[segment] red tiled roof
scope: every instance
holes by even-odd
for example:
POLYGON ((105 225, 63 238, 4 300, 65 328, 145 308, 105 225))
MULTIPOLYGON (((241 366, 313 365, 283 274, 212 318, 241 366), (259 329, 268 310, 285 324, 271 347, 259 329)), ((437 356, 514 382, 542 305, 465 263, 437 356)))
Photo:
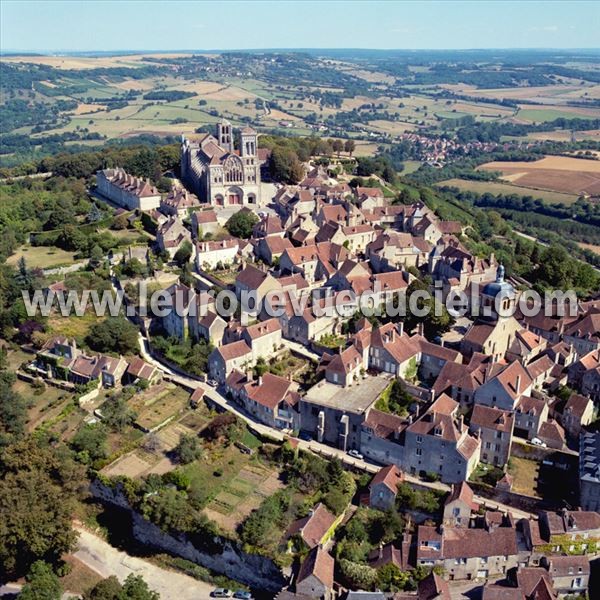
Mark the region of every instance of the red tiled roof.
POLYGON ((299 534, 307 545, 312 549, 319 544, 325 535, 335 522, 336 518, 322 503, 318 503, 312 512, 306 517, 297 520, 291 524, 286 533, 286 539, 294 535, 299 534))
POLYGON ((375 436, 384 439, 390 438, 398 434, 406 428, 407 422, 401 417, 372 408, 369 411, 365 420, 362 425, 372 430, 375 436))
POLYGON ((217 348, 217 352, 221 355, 226 362, 246 355, 250 355, 252 351, 248 346, 244 340, 238 341, 223 345, 217 348))
POLYGON ((287 379, 267 372, 260 379, 249 382, 244 385, 244 389, 248 397, 261 405, 273 410, 279 403, 285 399, 291 387, 292 383, 287 379))
POLYGON ((334 560, 328 552, 317 545, 308 553, 301 566, 298 574, 297 583, 300 583, 313 574, 327 589, 333 589, 334 575, 334 560))
POLYGON ((514 420, 514 416, 512 412, 502 410, 497 408, 476 404, 473 409, 470 424, 472 429, 482 428, 505 432, 512 432, 514 420))
POLYGON ((444 504, 447 505, 457 500, 461 501, 473 510, 478 510, 478 505, 474 501, 474 493, 471 487, 466 482, 462 482, 459 484, 453 484, 451 491, 444 504))
POLYGON ((398 485, 403 479, 403 475, 396 465, 388 465, 388 466, 381 468, 373 477, 369 485, 370 488, 378 484, 383 484, 391 490, 396 495, 398 485))

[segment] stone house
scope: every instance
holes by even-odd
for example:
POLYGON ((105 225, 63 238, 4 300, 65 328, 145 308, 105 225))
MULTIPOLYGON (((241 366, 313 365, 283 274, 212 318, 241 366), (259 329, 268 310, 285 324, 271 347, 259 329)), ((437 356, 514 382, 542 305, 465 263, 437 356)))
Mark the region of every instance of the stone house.
POLYGON ((261 237, 255 245, 254 250, 256 257, 271 265, 279 261, 284 251, 293 247, 289 239, 276 236, 261 237))
POLYGON ((244 340, 240 340, 231 343, 222 345, 214 349, 208 357, 208 366, 211 377, 221 383, 225 382, 228 375, 235 369, 245 372, 246 366, 253 364, 253 355, 252 350, 244 340))
POLYGON ((221 266, 226 267, 231 265, 237 260, 240 249, 240 243, 238 239, 234 238, 214 241, 196 241, 196 267, 199 272, 209 270, 213 270, 221 266))
POLYGON ((280 261, 280 268, 283 273, 301 273, 309 284, 328 278, 348 257, 348 250, 340 245, 329 242, 324 242, 285 250, 282 255, 280 261))
POLYGON ((590 352, 597 351, 600 353, 600 310, 596 310, 588 312, 575 322, 569 325, 565 330, 563 334, 563 340, 566 344, 573 345, 579 356, 584 356, 590 352))
POLYGON ((495 576, 506 575, 509 570, 517 566, 519 562, 519 554, 516 529, 510 526, 485 528, 443 527, 439 529, 423 525, 418 527, 417 540, 417 566, 430 567, 442 567, 450 581, 484 579, 495 576))
POLYGON ((299 396, 294 385, 290 380, 267 372, 255 380, 247 382, 241 389, 238 398, 239 402, 244 406, 245 410, 257 420, 266 425, 278 429, 299 430, 299 417, 298 406, 299 396))
POLYGON ((191 217, 192 229, 192 234, 195 239, 202 240, 205 236, 216 234, 221 228, 217 217, 217 213, 213 210, 198 210, 193 212, 191 217))
POLYGON ((333 586, 334 584, 334 560, 328 552, 320 546, 316 546, 308 554, 302 563, 296 581, 296 592, 300 597, 317 598, 324 600, 333 600, 334 596, 333 586))
POLYGON ((568 377, 569 385, 575 388, 595 401, 600 401, 600 350, 594 350, 582 357, 569 368, 568 377))
POLYGON ((235 281, 235 292, 238 299, 242 299, 242 295, 253 295, 257 304, 253 307, 252 300, 248 300, 248 306, 243 308, 250 314, 257 315, 259 306, 269 292, 279 291, 281 289, 278 281, 268 272, 260 269, 252 265, 246 265, 238 274, 235 281))
POLYGON ((144 211, 158 208, 160 204, 161 196, 157 188, 151 185, 149 181, 138 178, 127 173, 121 168, 117 168, 98 171, 96 175, 96 179, 97 189, 99 193, 121 207, 130 210, 140 209, 144 211))
POLYGON ((479 439, 471 435, 458 412, 459 404, 443 393, 417 421, 407 427, 405 431, 404 470, 414 475, 436 474, 445 483, 456 483, 467 480, 479 462, 481 443, 479 439))
POLYGON ((366 187, 358 186, 355 191, 356 202, 361 209, 370 210, 379 207, 383 207, 385 204, 385 200, 383 192, 380 188, 366 187))
POLYGON ((310 510, 308 515, 293 522, 289 527, 285 534, 285 539, 289 539, 297 536, 308 548, 313 549, 325 544, 333 533, 334 528, 339 520, 335 515, 330 512, 324 504, 318 503, 314 508, 310 510))
POLYGON ((103 387, 108 388, 120 387, 124 375, 128 367, 127 361, 121 356, 117 358, 108 356, 100 356, 99 361, 98 368, 100 372, 100 379, 103 387))
POLYGON ((220 346, 223 341, 223 337, 227 324, 224 320, 213 311, 209 310, 197 323, 197 331, 198 337, 203 339, 209 342, 216 347, 220 346))
POLYGON ((419 267, 427 262, 430 249, 430 244, 419 238, 415 238, 410 234, 386 230, 378 234, 366 248, 366 255, 375 272, 382 272, 400 269, 405 270, 411 267, 419 267))
POLYGON ((128 383, 134 383, 138 381, 143 381, 149 384, 156 384, 162 380, 162 372, 156 367, 148 363, 137 357, 133 357, 129 362, 129 364, 125 374, 126 379, 128 383))
POLYGON ((403 433, 409 422, 399 416, 380 411, 371 407, 366 414, 365 418, 361 425, 360 436, 360 451, 365 457, 382 464, 393 464, 401 467, 404 463, 404 456, 403 433))
POLYGON ((180 340, 186 340, 194 328, 193 322, 198 318, 193 313, 197 311, 198 306, 197 301, 197 295, 194 289, 182 283, 177 282, 166 289, 166 293, 169 297, 169 304, 170 308, 161 319, 162 326, 168 336, 175 337, 180 340))
POLYGON ((541 511, 539 515, 539 524, 540 532, 544 545, 545 554, 565 554, 569 555, 588 554, 595 554, 600 546, 600 513, 589 511, 570 511, 563 508, 560 512, 541 511))
POLYGON ((460 527, 469 528, 472 513, 477 511, 479 507, 474 500, 474 493, 470 486, 465 482, 452 485, 451 491, 444 504, 443 517, 443 522, 444 526, 454 527, 458 528, 460 527))
MULTIPOLYGON (((175 255, 184 242, 191 243, 191 236, 189 232, 178 217, 170 217, 167 221, 158 227, 156 234, 156 243, 161 252, 165 252, 172 260, 175 255)), ((193 251, 190 260, 193 259, 194 252, 193 251)))
POLYGON ((526 396, 522 396, 518 402, 515 409, 515 422, 514 429, 515 433, 525 437, 529 440, 537 436, 542 424, 547 421, 549 414, 549 408, 547 403, 543 399, 526 396))
POLYGON ((530 395, 532 391, 533 382, 529 374, 520 362, 513 362, 502 368, 499 372, 488 379, 474 392, 474 403, 498 408, 504 410, 513 411, 518 403, 521 397, 530 395))
POLYGON ((543 557, 540 564, 547 569, 552 581, 554 589, 561 595, 574 595, 585 594, 589 589, 590 576, 591 570, 589 560, 587 556, 554 556, 550 557, 543 557))
POLYGON ((548 448, 551 448, 561 450, 565 447, 565 432, 561 425, 553 419, 549 419, 542 424, 537 436, 541 441, 545 443, 548 448))
POLYGON ((282 344, 282 333, 281 326, 277 318, 272 318, 265 321, 261 321, 242 330, 241 337, 251 349, 254 362, 260 357, 266 358, 272 357, 282 344))
POLYGON ((469 427, 471 432, 479 437, 481 441, 481 452, 480 461, 501 468, 508 463, 512 444, 512 438, 515 418, 513 412, 482 405, 475 405, 471 417, 469 427))
POLYGON ((196 195, 189 192, 184 188, 174 184, 166 198, 161 199, 159 209, 164 215, 177 217, 181 219, 185 218, 191 210, 195 210, 199 208, 200 204, 196 195))
POLYGON ((577 439, 582 432, 584 427, 588 425, 593 421, 594 415, 594 404, 591 399, 579 394, 573 393, 569 398, 564 407, 560 419, 563 427, 570 437, 577 439))
POLYGON ((341 352, 334 354, 324 353, 321 362, 320 367, 324 368, 326 380, 332 383, 346 387, 359 380, 366 369, 367 365, 364 364, 362 356, 353 344, 341 352))
POLYGON ((369 504, 371 508, 375 508, 384 511, 394 509, 398 485, 403 481, 403 475, 396 465, 391 464, 380 469, 374 476, 369 485, 369 504))

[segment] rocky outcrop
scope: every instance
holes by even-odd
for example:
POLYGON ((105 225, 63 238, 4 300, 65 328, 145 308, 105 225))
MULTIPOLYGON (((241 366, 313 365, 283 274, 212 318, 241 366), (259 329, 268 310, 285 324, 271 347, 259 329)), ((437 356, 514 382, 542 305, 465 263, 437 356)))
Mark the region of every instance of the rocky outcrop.
POLYGON ((287 582, 280 568, 269 558, 247 553, 231 540, 217 536, 211 536, 211 539, 193 539, 193 535, 178 533, 167 533, 145 519, 139 513, 132 509, 122 489, 118 485, 114 488, 96 479, 91 486, 91 493, 94 498, 104 503, 129 511, 132 522, 132 535, 137 542, 160 551, 181 557, 253 588, 271 592, 278 592, 287 582))

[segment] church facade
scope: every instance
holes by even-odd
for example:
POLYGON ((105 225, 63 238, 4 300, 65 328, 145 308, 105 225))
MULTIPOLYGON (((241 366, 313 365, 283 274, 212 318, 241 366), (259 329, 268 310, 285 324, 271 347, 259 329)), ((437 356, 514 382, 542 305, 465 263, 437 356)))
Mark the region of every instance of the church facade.
POLYGON ((182 136, 181 155, 181 177, 193 190, 202 202, 206 202, 216 206, 243 205, 259 205, 261 201, 261 179, 260 170, 262 162, 259 158, 257 139, 258 133, 247 126, 238 131, 238 150, 234 150, 234 133, 231 123, 223 118, 217 125, 216 137, 211 134, 205 134, 200 139, 191 141, 182 136))

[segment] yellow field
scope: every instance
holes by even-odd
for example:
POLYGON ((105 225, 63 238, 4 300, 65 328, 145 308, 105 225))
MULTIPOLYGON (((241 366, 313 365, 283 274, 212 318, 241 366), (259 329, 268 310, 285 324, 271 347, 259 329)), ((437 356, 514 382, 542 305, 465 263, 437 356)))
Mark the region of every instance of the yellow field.
POLYGON ((541 160, 533 162, 503 162, 499 161, 487 163, 477 168, 502 172, 503 178, 513 184, 534 189, 547 190, 578 195, 584 193, 595 195, 600 194, 600 161, 590 160, 559 156, 547 156, 541 160))
POLYGON ((496 161, 484 164, 480 168, 492 170, 503 170, 504 168, 517 169, 521 169, 525 171, 537 170, 541 169, 548 170, 575 171, 596 173, 600 174, 600 161, 589 160, 551 155, 553 156, 547 156, 540 160, 531 162, 523 161, 506 162, 496 161))
POLYGON ((100 112, 105 111, 107 105, 95 104, 90 104, 82 103, 77 106, 74 112, 75 115, 87 114, 95 112, 100 112))
POLYGON ((2 58, 3 61, 17 63, 28 63, 46 65, 61 69, 71 69, 75 70, 118 67, 129 66, 137 66, 148 61, 145 60, 149 57, 156 58, 174 58, 192 55, 189 53, 167 53, 163 54, 145 54, 118 56, 94 57, 54 56, 11 56, 2 58))

